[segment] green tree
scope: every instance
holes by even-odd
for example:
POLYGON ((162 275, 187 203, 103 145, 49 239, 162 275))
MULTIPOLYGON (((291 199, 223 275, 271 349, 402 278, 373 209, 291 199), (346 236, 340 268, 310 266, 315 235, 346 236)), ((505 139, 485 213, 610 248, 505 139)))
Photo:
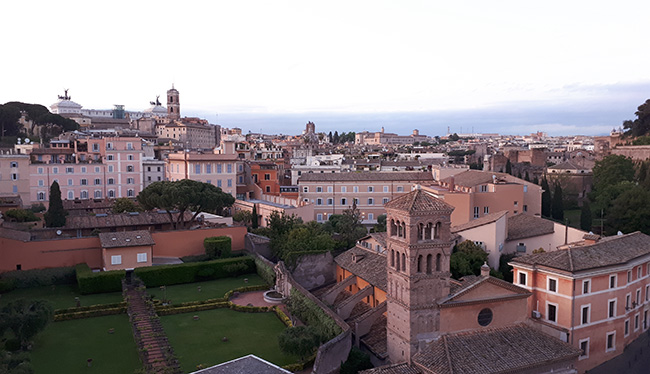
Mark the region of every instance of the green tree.
POLYGON ((268 236, 270 239, 270 247, 275 256, 283 259, 287 248, 286 243, 289 233, 295 228, 302 226, 302 219, 295 215, 288 215, 283 212, 281 214, 274 210, 269 217, 269 221, 267 226, 268 236))
POLYGON ((0 374, 33 374, 34 372, 33 368, 30 361, 29 354, 26 352, 12 352, 0 351, 0 374))
POLYGON ((257 211, 256 204, 253 204, 253 206, 251 214, 251 228, 254 229, 258 228, 259 226, 259 217, 257 211))
POLYGON ((526 181, 530 181, 530 179, 529 174, 527 169, 525 172, 524 180, 526 181))
POLYGON ((543 190, 541 198, 542 198, 541 202, 542 216, 547 218, 551 217, 551 194, 550 187, 546 178, 547 177, 543 177, 541 184, 542 190, 543 190))
POLYGON ((585 231, 591 231, 592 223, 592 214, 588 200, 585 200, 581 209, 580 222, 580 228, 585 231))
POLYGON ((480 268, 488 260, 488 253, 469 239, 464 241, 455 246, 450 259, 450 269, 453 278, 458 279, 466 275, 480 275, 480 268))
POLYGON ((338 144, 340 140, 340 138, 338 132, 339 131, 335 131, 333 137, 333 142, 334 144, 338 144))
MULTIPOLYGON (((288 255, 291 252, 302 251, 330 251, 334 249, 336 245, 336 243, 327 232, 324 231, 322 225, 314 221, 311 221, 304 225, 302 225, 291 230, 288 234, 285 242, 284 243, 284 253, 288 255)), ((285 261, 287 256, 284 256, 285 261)))
POLYGON ((608 235, 615 234, 618 230, 627 233, 636 231, 640 231, 646 234, 650 234, 650 199, 650 191, 638 185, 634 185, 626 189, 617 197, 613 200, 612 205, 605 217, 605 230, 608 235))
POLYGON ((117 198, 113 204, 112 209, 113 213, 134 212, 136 212, 140 210, 136 203, 130 199, 126 198, 117 198))
POLYGON ((637 118, 632 121, 628 120, 623 123, 624 128, 628 129, 625 134, 636 137, 645 135, 650 132, 650 99, 639 106, 635 114, 637 118))
POLYGON ((534 184, 539 185, 539 180, 537 176, 534 176, 533 181, 534 184))
POLYGON ((233 220, 237 222, 240 222, 247 226, 251 224, 252 214, 251 212, 244 210, 237 210, 232 216, 233 220))
POLYGON ((11 209, 7 210, 4 214, 5 217, 18 222, 29 222, 40 221, 40 218, 35 215, 31 210, 16 208, 18 209, 11 209))
POLYGON ((374 367, 370 359, 370 356, 355 346, 353 346, 349 354, 347 359, 341 366, 340 370, 340 374, 356 374, 360 371, 373 368, 374 367))
POLYGON ((554 192, 552 198, 552 206, 551 208, 552 218, 559 221, 563 221, 564 219, 563 191, 561 185, 556 182, 554 192))
POLYGON ((498 272, 502 275, 503 279, 511 283, 513 282, 513 267, 509 265, 509 262, 516 257, 517 253, 513 253, 509 254, 502 254, 499 259, 499 267, 498 272))
POLYGON ((19 135, 20 130, 21 128, 18 122, 21 116, 19 109, 15 107, 6 105, 0 105, 0 139, 6 136, 11 136, 11 137, 19 135))
POLYGON ((508 158, 505 168, 505 172, 508 174, 512 175, 512 165, 509 159, 508 158))
POLYGON ((186 212, 195 212, 187 224, 193 222, 201 212, 214 213, 219 214, 223 208, 231 206, 235 200, 233 196, 223 192, 220 188, 208 183, 204 183, 187 179, 176 181, 168 181, 154 182, 143 190, 138 195, 137 200, 141 207, 146 210, 155 209, 162 209, 166 210, 170 221, 175 229, 185 227, 186 223, 184 217, 186 212), (173 210, 178 211, 178 215, 175 221, 172 212, 173 210))
POLYGON ((386 232, 387 228, 386 224, 387 222, 387 218, 386 214, 382 214, 377 217, 377 224, 375 224, 374 228, 374 232, 386 232))
POLYGON ((342 214, 335 219, 333 225, 334 229, 340 236, 341 244, 346 248, 350 248, 356 245, 357 240, 368 234, 367 231, 361 224, 361 214, 354 201, 352 207, 344 210, 342 214))
POLYGON ((47 211, 44 215, 45 223, 47 227, 61 227, 65 226, 66 220, 67 211, 64 210, 61 198, 61 193, 59 185, 55 180, 50 187, 49 203, 49 207, 47 211))
POLYGON ((53 308, 49 302, 42 300, 31 300, 19 299, 6 304, 0 311, 0 337, 7 331, 12 332, 15 338, 19 340, 23 349, 27 348, 32 338, 45 328, 52 319, 53 315, 53 308))
POLYGON ((299 356, 303 360, 314 352, 321 342, 321 338, 317 330, 309 326, 295 326, 297 327, 286 328, 278 337, 278 341, 281 351, 287 354, 299 356))
POLYGON ((599 193, 606 188, 624 181, 634 181, 635 175, 635 166, 633 161, 629 158, 619 155, 610 155, 599 161, 597 161, 593 169, 594 186, 595 193, 599 193))

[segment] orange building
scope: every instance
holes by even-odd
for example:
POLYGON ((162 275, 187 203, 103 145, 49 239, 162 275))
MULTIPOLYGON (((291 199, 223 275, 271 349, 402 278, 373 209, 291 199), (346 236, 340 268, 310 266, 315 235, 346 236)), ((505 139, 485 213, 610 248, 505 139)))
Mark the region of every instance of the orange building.
POLYGON ((260 187, 263 194, 272 195, 280 195, 280 184, 279 177, 284 175, 278 171, 279 166, 272 162, 251 162, 250 164, 252 181, 260 187))
POLYGON ((511 263, 514 269, 514 283, 529 290, 533 293, 528 303, 529 313, 539 327, 579 348, 581 352, 577 366, 581 373, 623 353, 626 346, 648 330, 648 315, 650 308, 650 237, 639 232, 599 239, 594 235, 590 235, 583 241, 565 246, 554 252, 529 255, 515 258, 511 263))
POLYGON ((110 270, 133 269, 137 267, 152 266, 153 246, 155 243, 149 231, 143 230, 132 231, 100 233, 99 237, 102 250, 102 258, 103 270, 110 270))

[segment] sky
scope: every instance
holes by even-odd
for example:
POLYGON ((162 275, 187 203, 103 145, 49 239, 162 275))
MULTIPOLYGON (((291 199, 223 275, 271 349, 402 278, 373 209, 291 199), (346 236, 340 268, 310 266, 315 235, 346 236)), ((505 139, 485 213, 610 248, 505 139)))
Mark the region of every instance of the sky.
POLYGON ((518 134, 545 131, 552 135, 603 134, 634 116, 637 107, 650 97, 650 52, 645 47, 650 26, 639 16, 650 13, 649 1, 492 1, 334 1, 122 1, 21 0, 4 3, 0 33, 3 37, 3 53, 0 59, 0 102, 19 101, 51 105, 66 88, 74 101, 89 109, 107 109, 118 103, 130 110, 144 110, 159 94, 164 105, 165 92, 173 84, 180 92, 182 115, 204 117, 215 123, 254 132, 298 134, 309 120, 315 122, 317 131, 377 131, 383 126, 387 131, 406 135, 416 128, 426 135, 445 135, 448 127, 452 133, 487 132, 518 134))

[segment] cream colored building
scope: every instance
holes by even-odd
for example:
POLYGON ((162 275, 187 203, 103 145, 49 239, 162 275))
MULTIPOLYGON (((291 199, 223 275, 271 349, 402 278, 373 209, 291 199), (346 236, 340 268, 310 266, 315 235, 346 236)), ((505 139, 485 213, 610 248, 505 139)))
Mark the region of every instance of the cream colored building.
POLYGON ((228 153, 224 154, 212 153, 189 152, 181 151, 183 152, 170 153, 167 160, 166 171, 167 180, 174 181, 185 179, 189 179, 215 185, 235 197, 237 193, 237 174, 240 167, 243 171, 243 163, 239 161, 234 153, 228 153))
POLYGON ((29 168, 30 160, 28 155, 16 153, 12 150, 5 153, 0 152, 0 196, 20 196, 23 206, 27 206, 31 204, 30 193, 30 175, 29 168))

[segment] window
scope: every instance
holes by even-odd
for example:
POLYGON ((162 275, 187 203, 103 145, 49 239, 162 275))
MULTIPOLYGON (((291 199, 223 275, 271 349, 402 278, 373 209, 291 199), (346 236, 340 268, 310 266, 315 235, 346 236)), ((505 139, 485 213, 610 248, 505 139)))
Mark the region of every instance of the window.
POLYGON ((479 312, 477 320, 480 326, 488 326, 492 321, 493 317, 493 313, 490 308, 487 308, 483 309, 479 312))
POLYGON ((488 186, 486 185, 481 185, 480 188, 480 192, 488 192, 488 186))
POLYGON ((346 186, 342 186, 341 188, 341 192, 344 193, 348 192, 347 191, 347 187, 346 186))
POLYGON ((133 159, 133 155, 129 154, 127 157, 127 160, 132 161, 133 159))
POLYGON ((641 300, 641 289, 637 289, 636 294, 636 301, 635 299, 636 305, 635 305, 636 307, 640 306, 641 300))
POLYGON ((474 212, 473 217, 475 218, 479 218, 479 207, 474 207, 474 212))
POLYGON ((374 192, 374 187, 372 186, 368 186, 367 189, 368 192, 374 192))
POLYGON ((94 198, 98 199, 102 197, 102 193, 101 190, 95 190, 94 193, 94 198))
POLYGON ((627 283, 629 284, 631 282, 632 278, 632 272, 631 270, 627 272, 627 283))
POLYGON ((81 190, 80 197, 82 199, 87 199, 88 197, 88 191, 84 191, 86 190, 82 191, 81 190))
POLYGON ((523 187, 523 192, 526 193, 528 189, 528 187, 529 186, 525 185, 523 187))
POLYGON ((265 189, 266 193, 270 193, 271 191, 271 187, 269 186, 265 186, 265 189))
POLYGON ((608 318, 614 318, 616 315, 616 299, 613 299, 608 301, 608 318))
POLYGON ((127 172, 133 172, 134 170, 134 169, 132 165, 128 165, 127 168, 127 172))
POLYGON ((270 180, 270 173, 269 175, 268 173, 264 175, 264 180, 270 180))
POLYGON ((517 207, 518 205, 518 201, 514 201, 514 206, 517 207))
POLYGON ((616 275, 610 275, 609 284, 609 289, 616 288, 617 282, 616 283, 617 277, 616 275))
POLYGON ((368 216, 368 220, 372 220, 370 221, 374 220, 374 215, 373 213, 369 213, 368 216))
POLYGON ((38 174, 43 174, 44 171, 42 167, 39 167, 37 170, 38 174))
POLYGON ((127 184, 134 184, 134 178, 127 178, 127 184))
POLYGON ((523 205, 523 211, 526 212, 528 211, 528 209, 527 205, 523 205))
POLYGON ((373 205, 374 203, 374 199, 372 198, 368 198, 368 205, 373 205))
POLYGON ((354 186, 353 188, 353 192, 356 193, 360 192, 359 191, 359 187, 358 186, 354 186))
POLYGON ((547 320, 551 322, 557 322, 557 311, 558 307, 557 304, 547 303, 547 320))
POLYGON ((646 285, 645 288, 645 301, 649 301, 650 299, 650 294, 649 296, 650 289, 650 285, 646 285))
POLYGON ((18 180, 18 174, 16 173, 12 173, 11 176, 11 180, 18 180))
POLYGON ((637 269, 637 279, 640 279, 642 276, 642 270, 641 266, 638 266, 637 269))
POLYGON ((217 187, 222 187, 222 180, 218 179, 220 180, 217 180, 217 187))
POLYGON ((127 189, 127 197, 133 197, 134 195, 134 191, 133 189, 129 189, 128 191, 127 189))
POLYGON ((74 168, 72 167, 67 167, 66 169, 66 173, 74 173, 74 168))
POLYGON ((81 179, 80 182, 81 185, 87 185, 87 179, 81 179))
POLYGON ((332 198, 328 198, 327 201, 327 205, 333 205, 333 200, 332 198))
POLYGON ((52 173, 54 174, 58 174, 58 167, 53 167, 52 169, 52 173))
POLYGON ((305 186, 304 188, 303 186, 303 193, 308 193, 309 191, 309 187, 305 186))
POLYGON ((109 190, 108 193, 108 197, 110 198, 114 198, 115 196, 115 191, 113 190, 109 190))
POLYGON ((16 162, 10 162, 10 167, 12 168, 16 168, 18 167, 18 163, 16 162))
POLYGON ((114 169, 113 165, 109 165, 108 167, 108 171, 111 172, 115 171, 114 170, 114 169))
POLYGON ((334 192, 333 191, 333 187, 332 186, 328 186, 327 188, 327 192, 330 193, 334 192))
POLYGON ((319 213, 318 215, 317 213, 317 221, 321 222, 323 219, 323 215, 319 213))
POLYGON ((639 328, 639 320, 640 314, 636 314, 634 318, 634 331, 636 332, 639 328))
POLYGON ((140 263, 147 262, 147 253, 138 253, 137 256, 137 262, 140 263))
POLYGON ((38 185, 39 187, 43 187, 44 185, 44 180, 38 180, 38 185))
POLYGON ((384 203, 382 204, 385 204, 389 202, 389 199, 387 198, 383 198, 382 202, 384 203))
POLYGON ((68 179, 67 182, 68 186, 72 186, 73 185, 73 181, 72 179, 68 179))
POLYGON ((341 198, 341 205, 346 205, 347 203, 347 202, 346 198, 341 198))
POLYGON ((487 207, 484 207, 483 211, 484 215, 485 215, 489 214, 489 207, 485 206, 487 207))
POLYGON ((606 352, 614 351, 615 349, 615 339, 616 331, 611 332, 607 333, 606 338, 606 352))
POLYGON ((626 296, 626 300, 625 305, 626 310, 630 308, 631 299, 631 295, 629 292, 626 296))
POLYGON ((227 187, 232 187, 232 179, 228 179, 227 182, 227 187))
POLYGON ((128 144, 127 142, 127 146, 126 149, 129 150, 133 150, 133 144, 129 142, 128 144))
POLYGON ((111 256, 111 264, 114 265, 120 265, 122 263, 121 259, 121 255, 115 255, 111 256))
POLYGON ((383 186, 383 192, 385 193, 389 192, 389 186, 383 186))
POLYGON ((201 174, 201 166, 198 162, 196 165, 195 163, 195 174, 201 174))
POLYGON ((521 285, 525 286, 527 282, 527 273, 519 271, 518 273, 519 275, 519 285, 521 285))
POLYGON ((101 179, 97 178, 94 180, 94 185, 100 185, 101 183, 101 179))
POLYGON ((95 173, 99 173, 100 171, 100 167, 95 167, 95 173))
POLYGON ((107 183, 107 184, 111 185, 114 184, 114 179, 112 178, 108 178, 107 183))
POLYGON ((353 204, 358 205, 359 205, 359 201, 358 198, 353 198, 353 204))
POLYGON ((113 159, 113 155, 107 155, 107 160, 109 161, 113 161, 114 157, 113 159))
POLYGON ((38 192, 37 196, 37 200, 41 200, 39 201, 45 200, 45 193, 43 192, 38 192))
POLYGON ((587 306, 582 306, 581 311, 581 324, 588 324, 590 321, 590 305, 585 305, 587 306))
POLYGON ((591 292, 590 287, 591 289, 591 285, 590 280, 583 280, 582 287, 582 292, 583 294, 587 294, 591 292))
POLYGON ((582 359, 588 358, 589 356, 589 338, 578 341, 580 342, 579 343, 579 346, 582 351, 582 352, 579 358, 582 359))
POLYGON ((231 173, 233 172, 232 169, 232 164, 228 164, 226 165, 227 167, 227 173, 231 173))
POLYGON ((316 191, 317 193, 321 193, 322 192, 322 188, 323 187, 320 186, 316 187, 316 191))
POLYGON ((68 191, 67 196, 68 194, 68 200, 73 200, 74 198, 74 192, 72 191, 68 191))
POLYGON ((319 198, 317 200, 317 205, 322 205, 322 200, 323 199, 319 198))
POLYGON ((398 192, 403 192, 403 188, 402 186, 398 186, 396 190, 398 192))

